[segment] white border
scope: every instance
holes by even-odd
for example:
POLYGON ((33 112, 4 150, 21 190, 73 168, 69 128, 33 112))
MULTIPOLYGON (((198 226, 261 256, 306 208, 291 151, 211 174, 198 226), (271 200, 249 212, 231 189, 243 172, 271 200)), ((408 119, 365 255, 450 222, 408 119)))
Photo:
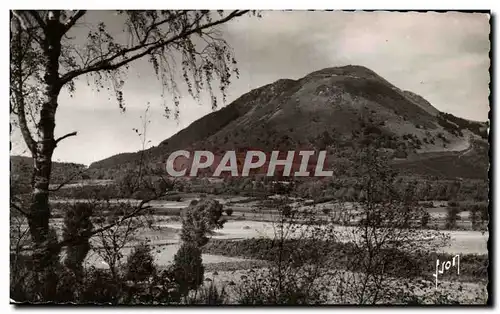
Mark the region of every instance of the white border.
MULTIPOLYGON (((441 1, 431 0, 407 1, 361 1, 357 0, 343 1, 320 1, 314 0, 302 1, 298 0, 292 1, 263 0, 241 1, 228 0, 222 1, 185 0, 181 1, 152 1, 148 0, 134 1, 112 1, 92 0, 80 1, 52 0, 48 1, 18 0, 18 1, 1 1, 0 25, 2 25, 1 38, 1 43, 7 43, 9 35, 8 24, 8 9, 53 8, 68 8, 77 9, 81 8, 92 9, 113 9, 118 7, 122 9, 168 8, 177 9, 234 9, 238 8, 255 9, 370 9, 385 10, 389 9, 424 10, 486 10, 491 9, 494 14, 499 12, 497 0, 476 0, 472 1, 456 0, 441 1)), ((0 305, 9 312, 16 310, 13 306, 9 305, 9 256, 7 252, 9 227, 8 210, 9 186, 9 157, 7 152, 1 155, 0 167, 2 173, 0 187, 1 198, 5 205, 2 211, 4 225, 1 238, 4 255, 2 276, 0 279, 2 300, 0 305)), ((6 44, 2 47, 0 61, 4 82, 1 86, 2 98, 5 102, 2 107, 1 114, 4 121, 0 134, 1 146, 6 148, 9 142, 8 123, 9 116, 8 107, 6 103, 8 98, 8 62, 9 46, 6 44)), ((131 310, 135 313, 144 313, 152 311, 171 311, 175 308, 118 308, 119 311, 131 310)), ((497 148, 499 139, 499 121, 497 108, 494 119, 496 139, 492 146, 497 148)), ((77 310, 94 313, 104 311, 97 308, 81 308, 77 310)), ((46 312, 55 310, 52 308, 33 308, 24 312, 42 311, 46 312)), ((498 226, 500 213, 494 209, 495 214, 495 225, 498 226)), ((498 283, 499 271, 493 264, 495 271, 494 281, 498 283)), ((444 308, 424 309, 430 312, 443 312, 444 308)), ((268 310, 283 312, 291 310, 273 308, 268 310)), ((374 311, 386 311, 385 307, 371 310, 374 311)), ((498 78, 496 78, 494 89, 498 90, 498 78)), ((343 309, 337 308, 323 309, 333 311, 338 311, 343 309)), ((348 310, 358 312, 362 309, 349 308, 348 310)), ((497 184, 494 191, 496 196, 499 188, 497 184)), ((228 312, 238 310, 234 308, 227 308, 228 312)), ((495 246, 495 254, 498 250, 498 242, 495 246)), ((497 170, 494 175, 497 183, 497 170)), ((72 308, 63 308, 60 310, 68 310, 72 308)), ((402 308, 392 308, 398 311, 402 308)), ((191 307, 188 311, 195 311, 191 307)), ((206 311, 207 307, 200 310, 206 311)), ((256 310, 262 312, 262 308, 256 310)), ((407 310, 416 310, 408 308, 407 310)))
POLYGON ((140 1, 113 1, 91 0, 81 1, 49 0, 41 2, 30 0, 20 0, 10 5, 17 9, 32 9, 33 7, 41 9, 52 8, 92 9, 115 9, 118 7, 122 9, 168 8, 177 9, 271 9, 275 10, 288 9, 298 9, 302 10, 311 9, 351 9, 366 10, 373 9, 384 10, 388 9, 395 10, 427 9, 438 10, 451 10, 490 9, 496 0, 443 0, 439 1, 433 0, 405 1, 369 1, 365 0, 335 1, 329 1, 313 0, 303 1, 297 0, 287 1, 273 0, 275 1, 263 0, 242 1, 226 0, 211 0, 155 1, 150 0, 140 1))

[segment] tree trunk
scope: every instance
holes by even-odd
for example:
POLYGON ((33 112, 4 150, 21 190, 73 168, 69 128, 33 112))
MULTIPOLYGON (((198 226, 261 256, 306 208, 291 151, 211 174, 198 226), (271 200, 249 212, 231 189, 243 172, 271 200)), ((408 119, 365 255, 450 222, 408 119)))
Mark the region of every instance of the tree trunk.
POLYGON ((59 60, 61 49, 61 24, 56 13, 55 19, 47 21, 47 26, 45 30, 44 51, 44 60, 42 60, 45 69, 43 99, 39 122, 37 128, 39 138, 36 144, 36 150, 33 157, 34 161, 33 187, 32 191, 30 211, 28 222, 34 247, 33 252, 33 260, 34 270, 38 275, 38 284, 36 288, 37 292, 43 301, 51 301, 55 296, 57 280, 55 276, 54 268, 59 261, 59 252, 51 251, 51 245, 58 241, 54 232, 50 232, 49 223, 50 214, 49 199, 49 186, 51 173, 52 157, 56 144, 54 137, 55 118, 58 96, 60 91, 59 68, 59 60))

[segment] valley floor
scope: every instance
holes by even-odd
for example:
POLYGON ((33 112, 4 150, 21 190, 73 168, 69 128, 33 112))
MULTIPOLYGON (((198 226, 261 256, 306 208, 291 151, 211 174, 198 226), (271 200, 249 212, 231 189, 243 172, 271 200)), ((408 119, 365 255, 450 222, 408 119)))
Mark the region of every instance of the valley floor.
MULTIPOLYGON (((162 215, 155 215, 155 222, 150 229, 141 230, 136 240, 123 249, 123 263, 135 244, 145 240, 150 240, 156 264, 161 268, 166 267, 171 263, 179 247, 179 232, 181 228, 178 213, 179 209, 189 206, 190 198, 186 198, 179 202, 155 201, 152 205, 162 211, 162 215), (174 210, 177 214, 165 215, 169 210, 174 210)), ((222 203, 235 205, 235 211, 223 227, 212 235, 213 240, 238 241, 247 239, 274 238, 275 232, 272 221, 272 214, 257 213, 251 209, 251 202, 247 202, 245 197, 223 197, 218 199, 222 203)), ((398 278, 393 280, 391 284, 395 287, 407 287, 409 295, 418 296, 422 302, 432 303, 437 294, 454 295, 453 299, 467 304, 478 303, 484 304, 487 300, 486 283, 472 279, 464 274, 463 279, 467 281, 442 279, 439 290, 435 290, 435 283, 426 279, 412 279, 398 278)), ((205 277, 211 280, 207 282, 215 282, 227 287, 228 291, 251 269, 255 271, 264 271, 268 262, 247 257, 221 253, 202 254, 202 259, 207 271, 205 277)), ((487 245, 489 236, 488 232, 465 230, 444 230, 440 232, 449 236, 450 240, 447 246, 433 246, 433 252, 465 255, 469 254, 488 255, 487 245)), ((97 243, 92 242, 93 249, 89 253, 85 263, 85 267, 109 268, 98 253, 97 243)), ((341 242, 348 241, 354 227, 337 225, 335 229, 341 242), (343 235, 347 235, 343 241, 343 235)), ((429 210, 433 217, 439 219, 444 210, 437 201, 436 207, 429 210)), ((51 223, 60 233, 62 225, 62 218, 54 218, 51 223)), ((333 293, 329 298, 331 303, 355 302, 352 300, 336 300, 333 293)), ((54 205, 62 203, 75 201, 75 200, 55 200, 54 205)), ((388 299, 384 302, 393 303, 399 301, 388 299)), ((236 303, 234 290, 231 298, 236 303)), ((335 285, 333 280, 330 285, 335 285)))

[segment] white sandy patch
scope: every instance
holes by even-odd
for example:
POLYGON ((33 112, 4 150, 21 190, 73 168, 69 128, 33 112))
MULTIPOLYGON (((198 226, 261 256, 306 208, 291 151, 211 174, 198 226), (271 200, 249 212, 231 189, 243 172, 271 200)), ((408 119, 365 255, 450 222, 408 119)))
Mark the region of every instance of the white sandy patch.
MULTIPOLYGON (((436 247, 436 251, 440 252, 444 252, 452 254, 488 254, 487 242, 489 237, 489 232, 473 231, 458 231, 440 231, 443 233, 450 236, 450 241, 448 246, 444 247, 436 247)), ((227 221, 223 229, 217 230, 217 234, 211 237, 215 239, 235 239, 233 240, 264 237, 269 238, 273 238, 275 234, 275 230, 272 222, 252 221, 227 221)), ((347 226, 336 226, 335 229, 337 238, 341 241, 347 242, 353 238, 355 227, 347 226)), ((160 226, 176 229, 181 229, 181 223, 161 223, 160 226)))
MULTIPOLYGON (((176 254, 181 244, 170 244, 168 245, 160 246, 152 250, 156 264, 160 266, 168 266, 173 262, 175 254, 176 254)), ((231 257, 224 256, 218 255, 206 254, 202 254, 203 264, 207 264, 225 262, 233 262, 248 261, 248 259, 231 257)), ((86 259, 86 266, 94 266, 98 268, 110 268, 97 253, 93 250, 91 250, 88 255, 86 259)), ((121 262, 126 262, 126 258, 130 253, 132 249, 130 248, 124 248, 122 252, 124 257, 121 262)))

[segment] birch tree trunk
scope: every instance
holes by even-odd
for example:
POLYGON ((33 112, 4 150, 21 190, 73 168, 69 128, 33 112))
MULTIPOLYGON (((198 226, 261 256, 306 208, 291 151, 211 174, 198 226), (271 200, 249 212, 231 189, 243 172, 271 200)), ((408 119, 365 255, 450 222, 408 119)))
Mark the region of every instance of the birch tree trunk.
POLYGON ((54 268, 59 260, 59 252, 54 252, 50 248, 57 240, 55 234, 50 232, 49 221, 50 216, 49 197, 49 186, 51 173, 52 157, 56 144, 54 137, 55 119, 58 97, 61 87, 59 76, 59 59, 61 51, 61 25, 58 11, 51 11, 55 13, 47 23, 43 45, 43 58, 42 62, 45 69, 42 106, 40 113, 40 119, 37 127, 38 137, 33 158, 34 163, 33 186, 28 220, 30 232, 34 244, 33 259, 34 271, 38 274, 36 291, 43 300, 50 300, 55 297, 57 282, 54 268))
MULTIPOLYGON (((78 245, 79 238, 58 242, 54 229, 50 227, 49 185, 51 177, 53 153, 59 141, 77 134, 73 132, 54 139, 55 120, 59 94, 63 85, 73 83, 78 76, 107 71, 104 79, 115 81, 121 77, 120 68, 128 69, 128 64, 136 60, 149 57, 155 71, 164 70, 168 75, 160 77, 164 86, 174 86, 175 72, 171 69, 169 56, 174 49, 187 57, 187 66, 183 66, 184 77, 189 87, 194 86, 196 93, 190 92, 193 97, 203 88, 201 82, 205 82, 212 94, 211 84, 215 76, 220 80, 220 89, 224 96, 232 73, 237 72, 236 63, 227 43, 221 38, 214 38, 211 29, 249 12, 245 10, 235 10, 225 16, 219 11, 220 18, 214 20, 209 11, 133 11, 121 13, 130 27, 128 31, 135 39, 125 45, 115 42, 112 36, 100 22, 97 33, 89 30, 87 44, 80 48, 89 61, 75 62, 67 47, 78 49, 69 42, 63 42, 62 38, 87 11, 78 10, 68 18, 58 10, 45 11, 43 16, 36 10, 11 10, 11 49, 15 56, 11 61, 11 110, 16 109, 21 132, 33 158, 32 190, 28 209, 19 209, 27 218, 33 247, 32 262, 33 283, 34 301, 55 301, 59 271, 55 269, 59 264, 61 246, 78 245), (34 128, 36 135, 31 134, 26 116, 32 98, 25 96, 31 92, 36 95, 36 107, 39 119, 34 128), (209 52, 196 52, 196 46, 190 38, 195 36, 207 37, 209 52), (101 43, 101 37, 109 43, 104 49, 101 43), (60 75, 59 68, 61 59, 64 66, 60 75), (35 92, 28 91, 29 87, 35 87, 35 92), (31 52, 27 55, 21 52, 31 52)), ((120 107, 124 109, 120 83, 115 89, 120 107)), ((145 199, 127 219, 138 213, 147 201, 145 199)), ((101 228, 102 231, 112 228, 115 224, 101 228)), ((215 107, 217 98, 212 95, 212 102, 215 107)))

